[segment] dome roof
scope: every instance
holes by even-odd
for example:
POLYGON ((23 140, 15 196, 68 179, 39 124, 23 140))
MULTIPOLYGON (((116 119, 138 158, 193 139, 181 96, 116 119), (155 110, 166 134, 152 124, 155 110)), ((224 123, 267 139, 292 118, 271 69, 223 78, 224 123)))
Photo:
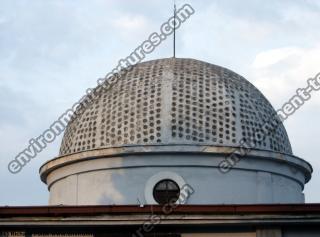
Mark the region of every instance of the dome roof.
MULTIPOLYGON (((100 94, 98 98, 80 115, 70 121, 64 135, 60 151, 60 156, 96 149, 127 146, 135 146, 184 144, 235 147, 239 147, 239 141, 243 138, 251 138, 255 132, 260 131, 262 125, 275 111, 264 95, 244 78, 237 74, 227 69, 197 60, 189 59, 170 58, 150 61, 138 64, 118 81, 114 86, 100 94)), ((256 149, 292 154, 291 146, 285 129, 282 124, 263 141, 256 144, 256 149)))

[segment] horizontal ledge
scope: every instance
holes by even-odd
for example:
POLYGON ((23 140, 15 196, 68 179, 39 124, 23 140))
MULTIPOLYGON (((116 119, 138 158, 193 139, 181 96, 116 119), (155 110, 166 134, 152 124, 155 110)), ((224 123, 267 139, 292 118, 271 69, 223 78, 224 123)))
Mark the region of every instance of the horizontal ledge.
MULTIPOLYGON (((109 148, 91 150, 58 157, 48 161, 40 167, 39 173, 40 172, 41 179, 45 184, 47 175, 52 171, 63 166, 82 161, 101 158, 125 156, 140 154, 187 154, 218 155, 226 155, 236 154, 241 156, 241 152, 239 147, 222 147, 212 146, 190 145, 156 145, 154 146, 132 146, 109 148)), ((312 168, 310 164, 302 159, 295 156, 281 153, 277 153, 270 151, 252 149, 244 157, 252 157, 270 159, 274 159, 281 162, 287 162, 300 168, 304 169, 307 181, 311 178, 312 168)))

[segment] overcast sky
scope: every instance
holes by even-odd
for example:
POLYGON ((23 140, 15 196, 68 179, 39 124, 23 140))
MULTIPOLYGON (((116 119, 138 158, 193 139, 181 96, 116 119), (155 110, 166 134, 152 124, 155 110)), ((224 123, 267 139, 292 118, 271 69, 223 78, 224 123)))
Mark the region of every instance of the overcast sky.
MULTIPOLYGON (((118 60, 127 56, 154 31, 158 31, 160 26, 172 13, 172 0, 121 0, 77 0, 0 0, 0 168, 0 205, 46 205, 48 200, 48 192, 45 185, 39 180, 38 169, 42 163, 57 156, 60 144, 60 138, 39 155, 18 174, 14 175, 8 172, 7 165, 20 151, 27 147, 29 139, 38 136, 67 109, 83 95, 86 88, 94 86, 97 78, 102 77, 117 65, 118 60)), ((176 0, 178 7, 186 3, 191 4, 196 12, 177 32, 177 57, 195 58, 226 67, 244 76, 264 93, 274 107, 278 108, 292 96, 298 87, 305 87, 307 79, 316 75, 320 70, 320 1, 314 0, 228 0, 188 1, 176 0)), ((320 202, 320 160, 317 149, 319 145, 320 91, 313 94, 311 100, 285 122, 294 154, 310 162, 314 169, 313 177, 305 190, 307 202, 320 202)), ((172 56, 172 40, 168 39, 155 50, 146 60, 172 56)))

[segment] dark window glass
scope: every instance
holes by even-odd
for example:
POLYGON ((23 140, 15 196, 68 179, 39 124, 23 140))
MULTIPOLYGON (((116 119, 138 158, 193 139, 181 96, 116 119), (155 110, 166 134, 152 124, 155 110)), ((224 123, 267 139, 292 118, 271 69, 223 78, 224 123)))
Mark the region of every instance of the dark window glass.
POLYGON ((156 202, 163 205, 171 202, 176 202, 178 199, 180 195, 180 189, 176 182, 175 182, 171 180, 167 179, 161 181, 156 184, 153 191, 153 195, 156 202))

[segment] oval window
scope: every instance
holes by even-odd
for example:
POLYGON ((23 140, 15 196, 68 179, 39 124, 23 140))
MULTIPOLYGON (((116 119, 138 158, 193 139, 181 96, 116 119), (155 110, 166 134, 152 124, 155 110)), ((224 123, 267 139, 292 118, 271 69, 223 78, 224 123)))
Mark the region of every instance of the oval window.
POLYGON ((154 198, 157 203, 162 205, 170 203, 174 203, 179 199, 180 193, 180 189, 177 183, 172 180, 168 179, 167 179, 159 181, 154 187, 153 194, 153 196, 154 198))

